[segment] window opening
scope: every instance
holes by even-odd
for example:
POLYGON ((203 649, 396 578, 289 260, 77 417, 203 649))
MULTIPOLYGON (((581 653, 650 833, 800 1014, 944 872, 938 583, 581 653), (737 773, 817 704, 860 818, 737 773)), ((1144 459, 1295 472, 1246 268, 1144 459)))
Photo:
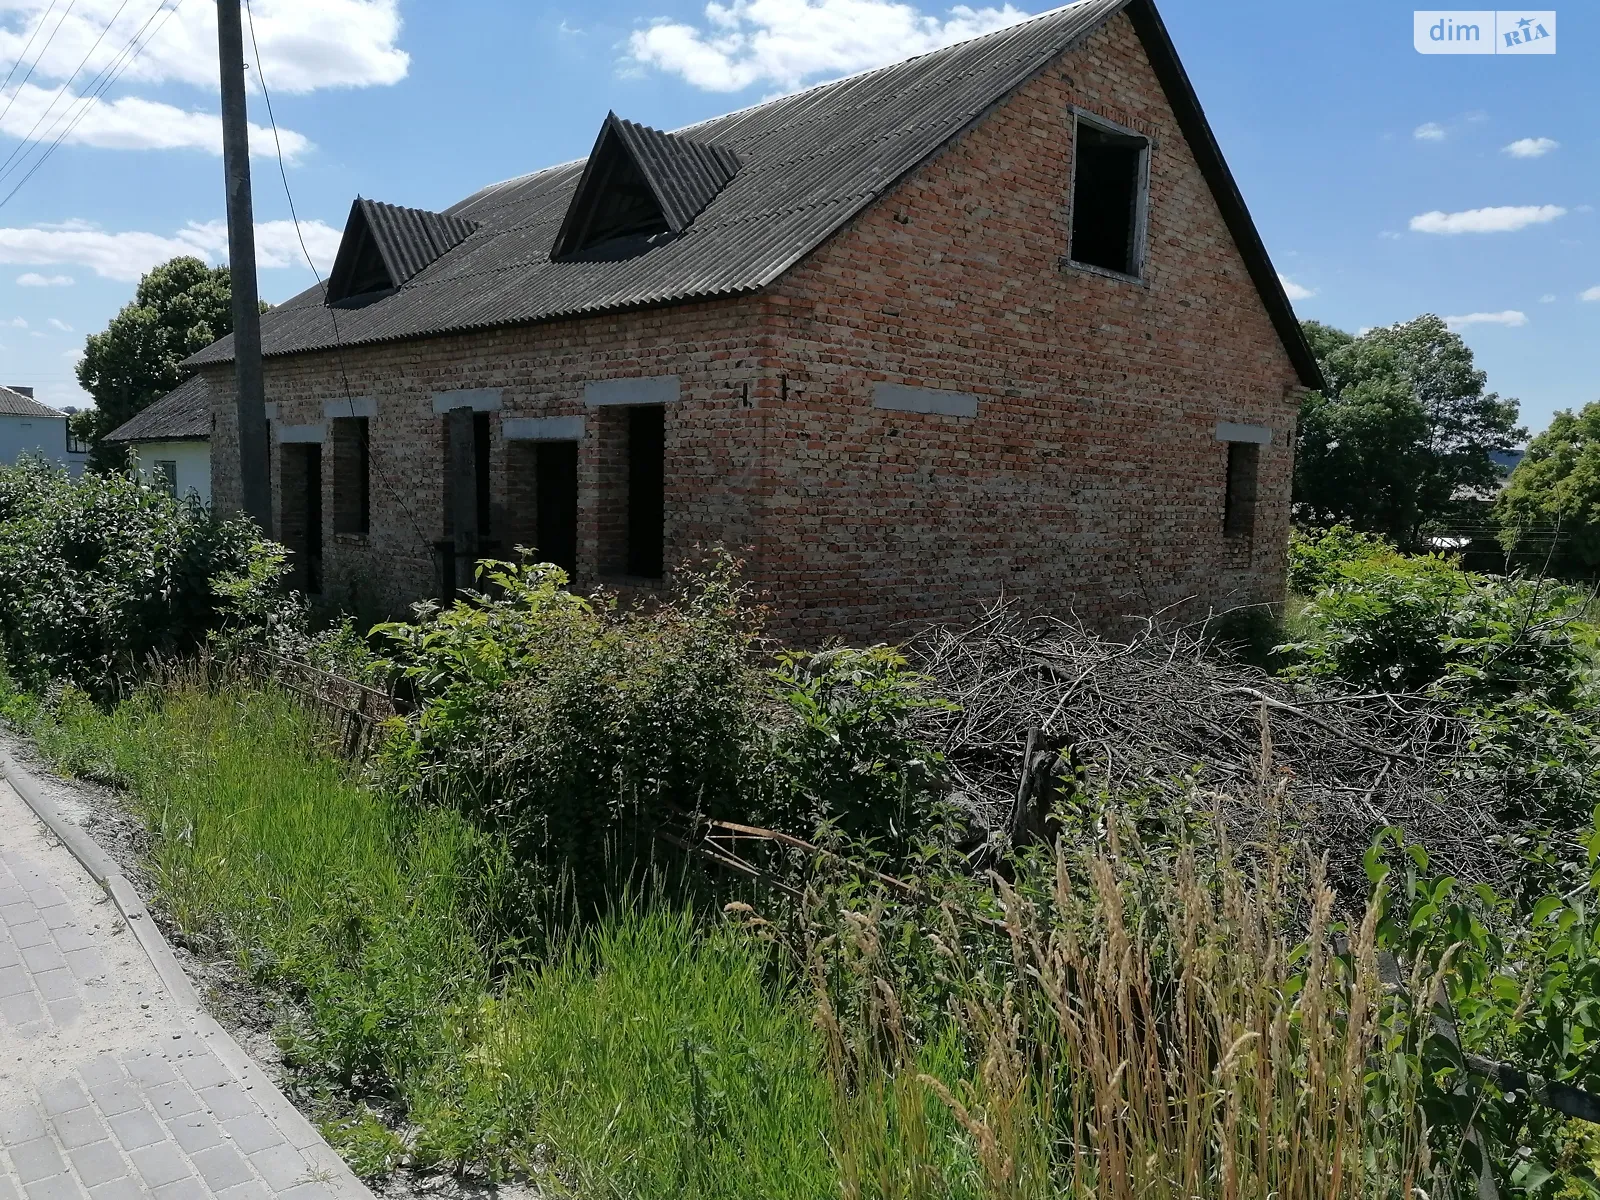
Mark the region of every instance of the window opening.
POLYGON ((664 406, 641 406, 629 409, 627 441, 627 574, 657 579, 663 575, 664 542, 664 406))
POLYGON ((334 506, 335 533, 351 535, 367 535, 370 531, 370 470, 369 417, 337 418, 332 421, 334 506))
POLYGON ((561 567, 571 579, 575 575, 577 560, 578 488, 578 442, 540 442, 535 444, 535 542, 540 558, 561 567))
POLYGON ((153 481, 156 487, 167 495, 177 498, 177 462, 173 460, 159 460, 153 463, 153 481))
POLYGON ((1255 443, 1228 442, 1228 450, 1224 518, 1224 531, 1228 536, 1247 537, 1253 536, 1258 487, 1259 445, 1255 443))
POLYGON ((322 445, 314 443, 290 443, 279 446, 281 521, 284 545, 292 554, 292 586, 308 594, 320 594, 322 585, 322 500, 321 483, 322 445))
POLYGON ((1136 277, 1142 269, 1142 231, 1147 175, 1148 140, 1139 136, 1111 131, 1082 118, 1076 123, 1070 261, 1136 277))

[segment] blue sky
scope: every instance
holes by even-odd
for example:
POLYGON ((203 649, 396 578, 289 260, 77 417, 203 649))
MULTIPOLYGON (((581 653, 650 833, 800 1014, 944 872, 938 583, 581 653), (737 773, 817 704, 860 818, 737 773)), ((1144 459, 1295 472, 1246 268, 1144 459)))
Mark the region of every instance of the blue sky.
MULTIPOLYGON (((1164 0, 1162 11, 1279 271, 1291 282, 1299 313, 1354 330, 1432 312, 1456 319, 1496 391, 1522 399, 1525 423, 1538 430, 1554 410, 1600 399, 1594 347, 1600 337, 1600 7, 1560 8, 1555 56, 1420 56, 1412 48, 1412 8, 1377 0, 1322 6, 1243 0, 1164 0)), ((314 255, 328 258, 353 196, 439 209, 487 183, 585 154, 607 109, 667 129, 993 27, 1045 8, 1012 2, 956 9, 868 0, 630 0, 626 3, 528 3, 509 0, 254 0, 256 28, 290 162, 288 176, 314 255)), ((63 20, 64 0, 0 0, 0 80, 0 132, 0 383, 30 384, 51 404, 84 403, 71 372, 85 333, 100 328, 131 295, 139 270, 185 249, 219 261, 224 246, 212 4, 200 0, 78 0, 63 20), (43 148, 27 138, 68 135, 8 200, 43 148), (129 63, 114 57, 138 34, 141 53, 129 63)), ((263 296, 282 300, 311 282, 293 238, 275 158, 255 160, 263 296)), ((265 108, 254 96, 251 120, 265 125, 265 108)))

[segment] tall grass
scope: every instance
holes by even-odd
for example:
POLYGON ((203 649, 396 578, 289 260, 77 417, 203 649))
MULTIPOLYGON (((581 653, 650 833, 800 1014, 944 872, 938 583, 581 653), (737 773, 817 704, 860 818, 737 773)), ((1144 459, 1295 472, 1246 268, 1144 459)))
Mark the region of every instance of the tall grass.
POLYGON ((701 929, 686 911, 621 906, 616 917, 533 965, 498 941, 496 915, 508 902, 504 848, 452 811, 402 806, 367 786, 317 745, 317 728, 291 699, 279 693, 181 686, 142 694, 107 713, 70 692, 32 724, 42 749, 65 768, 124 784, 149 829, 160 901, 184 937, 203 948, 227 951, 259 980, 296 998, 306 1016, 285 1038, 305 1086, 329 1099, 327 1131, 364 1170, 377 1174, 401 1160, 502 1175, 531 1172, 590 1196, 657 1197, 689 1185, 704 1197, 829 1196, 833 1176, 823 1129, 830 1103, 806 1009, 772 981, 769 948, 732 928, 701 929), (388 1134, 363 1106, 406 1135, 388 1134))
POLYGON ((807 937, 787 940, 780 925, 712 923, 673 905, 618 904, 614 917, 533 957, 502 940, 517 883, 503 846, 454 812, 394 802, 318 748, 316 729, 290 698, 274 692, 180 685, 102 711, 70 692, 31 720, 42 747, 66 768, 122 782, 149 828, 161 902, 187 939, 226 953, 304 1013, 286 1040, 305 1086, 327 1106, 326 1130, 360 1170, 379 1174, 401 1162, 538 1177, 549 1190, 630 1200, 692 1191, 697 1200, 781 1197, 858 1200, 1392 1200, 1450 1196, 1450 1181, 1429 1158, 1415 1094, 1415 1031, 1380 996, 1370 920, 1351 932, 1351 953, 1332 954, 1332 894, 1316 876, 1304 893, 1277 876, 1181 852, 1147 857, 1115 842, 1038 861, 1001 892, 1007 929, 973 935, 953 890, 942 913, 897 912, 860 890, 813 896, 807 937), (920 991, 906 980, 930 962, 920 991))

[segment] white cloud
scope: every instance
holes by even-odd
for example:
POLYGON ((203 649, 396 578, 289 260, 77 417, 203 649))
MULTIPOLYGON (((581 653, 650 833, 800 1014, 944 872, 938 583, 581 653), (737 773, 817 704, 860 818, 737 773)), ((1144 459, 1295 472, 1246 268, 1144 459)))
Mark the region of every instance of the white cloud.
POLYGON ((1471 326, 1485 324, 1516 328, 1528 325, 1528 319, 1525 313, 1515 310, 1507 310, 1499 312, 1479 312, 1462 315, 1443 317, 1449 328, 1457 330, 1471 326))
POLYGON ((29 272, 18 276, 16 281, 19 286, 42 288, 62 286, 71 286, 75 283, 72 277, 65 275, 57 275, 47 276, 34 272, 29 272))
POLYGON ((29 326, 28 322, 23 317, 17 317, 7 320, 0 320, 0 326, 23 329, 27 329, 29 326))
POLYGON ((1536 224, 1548 223, 1566 214, 1566 209, 1555 205, 1509 206, 1483 208, 1451 213, 1435 210, 1411 218, 1409 226, 1412 231, 1432 234, 1451 235, 1470 233, 1511 232, 1536 224))
POLYGON ((1440 141, 1446 139, 1447 131, 1443 126, 1434 122, 1427 122, 1417 127, 1413 132, 1414 139, 1425 141, 1440 141))
MULTIPOLYGON (((5 94, 4 115, 0 119, 0 133, 20 140, 31 137, 48 145, 62 136, 64 143, 116 149, 199 149, 221 155, 221 118, 214 112, 188 110, 166 103, 128 96, 109 101, 67 94, 52 106, 57 91, 30 83, 5 94)), ((310 146, 309 139, 296 131, 279 128, 285 159, 294 160, 310 146)), ((270 129, 251 124, 250 137, 253 155, 264 156, 276 153, 270 129)))
POLYGON ((1297 283, 1280 273, 1278 277, 1287 297, 1292 301, 1299 301, 1314 297, 1317 293, 1315 289, 1311 289, 1297 283))
POLYGON ((815 78, 841 76, 920 54, 1024 20, 1028 14, 1006 2, 1000 7, 972 8, 962 4, 949 9, 945 19, 921 12, 910 3, 885 0, 709 0, 700 26, 663 19, 630 35, 627 54, 633 63, 680 76, 694 87, 713 92, 735 92, 757 84, 792 90, 815 78))
POLYGON ((1380 233, 1380 238, 1387 240, 1400 240, 1402 236, 1399 232, 1385 230, 1380 233))
MULTIPOLYGON (((195 255, 217 263, 226 257, 227 233, 224 221, 191 223, 171 236, 133 231, 110 233, 95 229, 0 228, 0 263, 34 266, 72 265, 87 268, 104 278, 131 282, 156 265, 180 255, 195 255)), ((292 221, 270 221, 257 224, 257 264, 266 270, 304 265, 304 260, 292 221)), ((316 266, 325 273, 336 251, 342 233, 320 221, 301 222, 301 230, 316 266)))
POLYGON ((1540 304, 1548 304, 1555 303, 1558 298, 1555 294, 1545 293, 1539 299, 1540 304))
MULTIPOLYGON (((410 56, 396 45, 401 29, 398 0, 254 0, 254 26, 268 84, 277 92, 298 93, 324 88, 389 85, 406 77, 410 56)), ((88 56, 82 79, 92 78, 118 56, 149 15, 149 5, 128 5, 119 0, 76 0, 35 71, 34 78, 61 82, 88 56), (93 45, 109 24, 110 32, 93 45)), ((159 26, 122 78, 124 83, 181 83, 216 92, 216 22, 213 4, 185 4, 159 26)), ((0 62, 14 62, 50 5, 48 0, 0 0, 0 62)), ((246 54, 251 57, 249 33, 246 29, 246 54)), ((49 28, 54 28, 59 13, 54 13, 49 28)))
POLYGON ((1516 158, 1534 158, 1541 157, 1558 148, 1560 143, 1553 139, 1544 137, 1518 139, 1502 148, 1504 152, 1516 158))
POLYGON ((1600 302, 1600 286, 1594 286, 1579 294, 1579 300, 1586 302, 1600 302))
POLYGON ((61 332, 70 333, 74 332, 73 327, 64 322, 58 318, 52 317, 48 319, 48 324, 53 328, 61 332))

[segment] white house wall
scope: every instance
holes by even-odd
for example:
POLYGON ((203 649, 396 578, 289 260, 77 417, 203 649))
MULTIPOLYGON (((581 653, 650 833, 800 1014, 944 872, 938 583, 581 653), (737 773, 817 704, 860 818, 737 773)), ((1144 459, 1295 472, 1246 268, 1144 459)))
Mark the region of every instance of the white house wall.
POLYGON ((176 463, 177 496, 183 499, 192 493, 208 506, 211 501, 211 478, 209 442, 196 440, 138 443, 131 447, 141 473, 147 482, 157 482, 155 463, 169 461, 176 463))
POLYGON ((66 467, 74 477, 81 474, 86 456, 82 454, 68 454, 66 450, 66 419, 0 414, 0 463, 13 464, 24 454, 41 454, 66 467))

